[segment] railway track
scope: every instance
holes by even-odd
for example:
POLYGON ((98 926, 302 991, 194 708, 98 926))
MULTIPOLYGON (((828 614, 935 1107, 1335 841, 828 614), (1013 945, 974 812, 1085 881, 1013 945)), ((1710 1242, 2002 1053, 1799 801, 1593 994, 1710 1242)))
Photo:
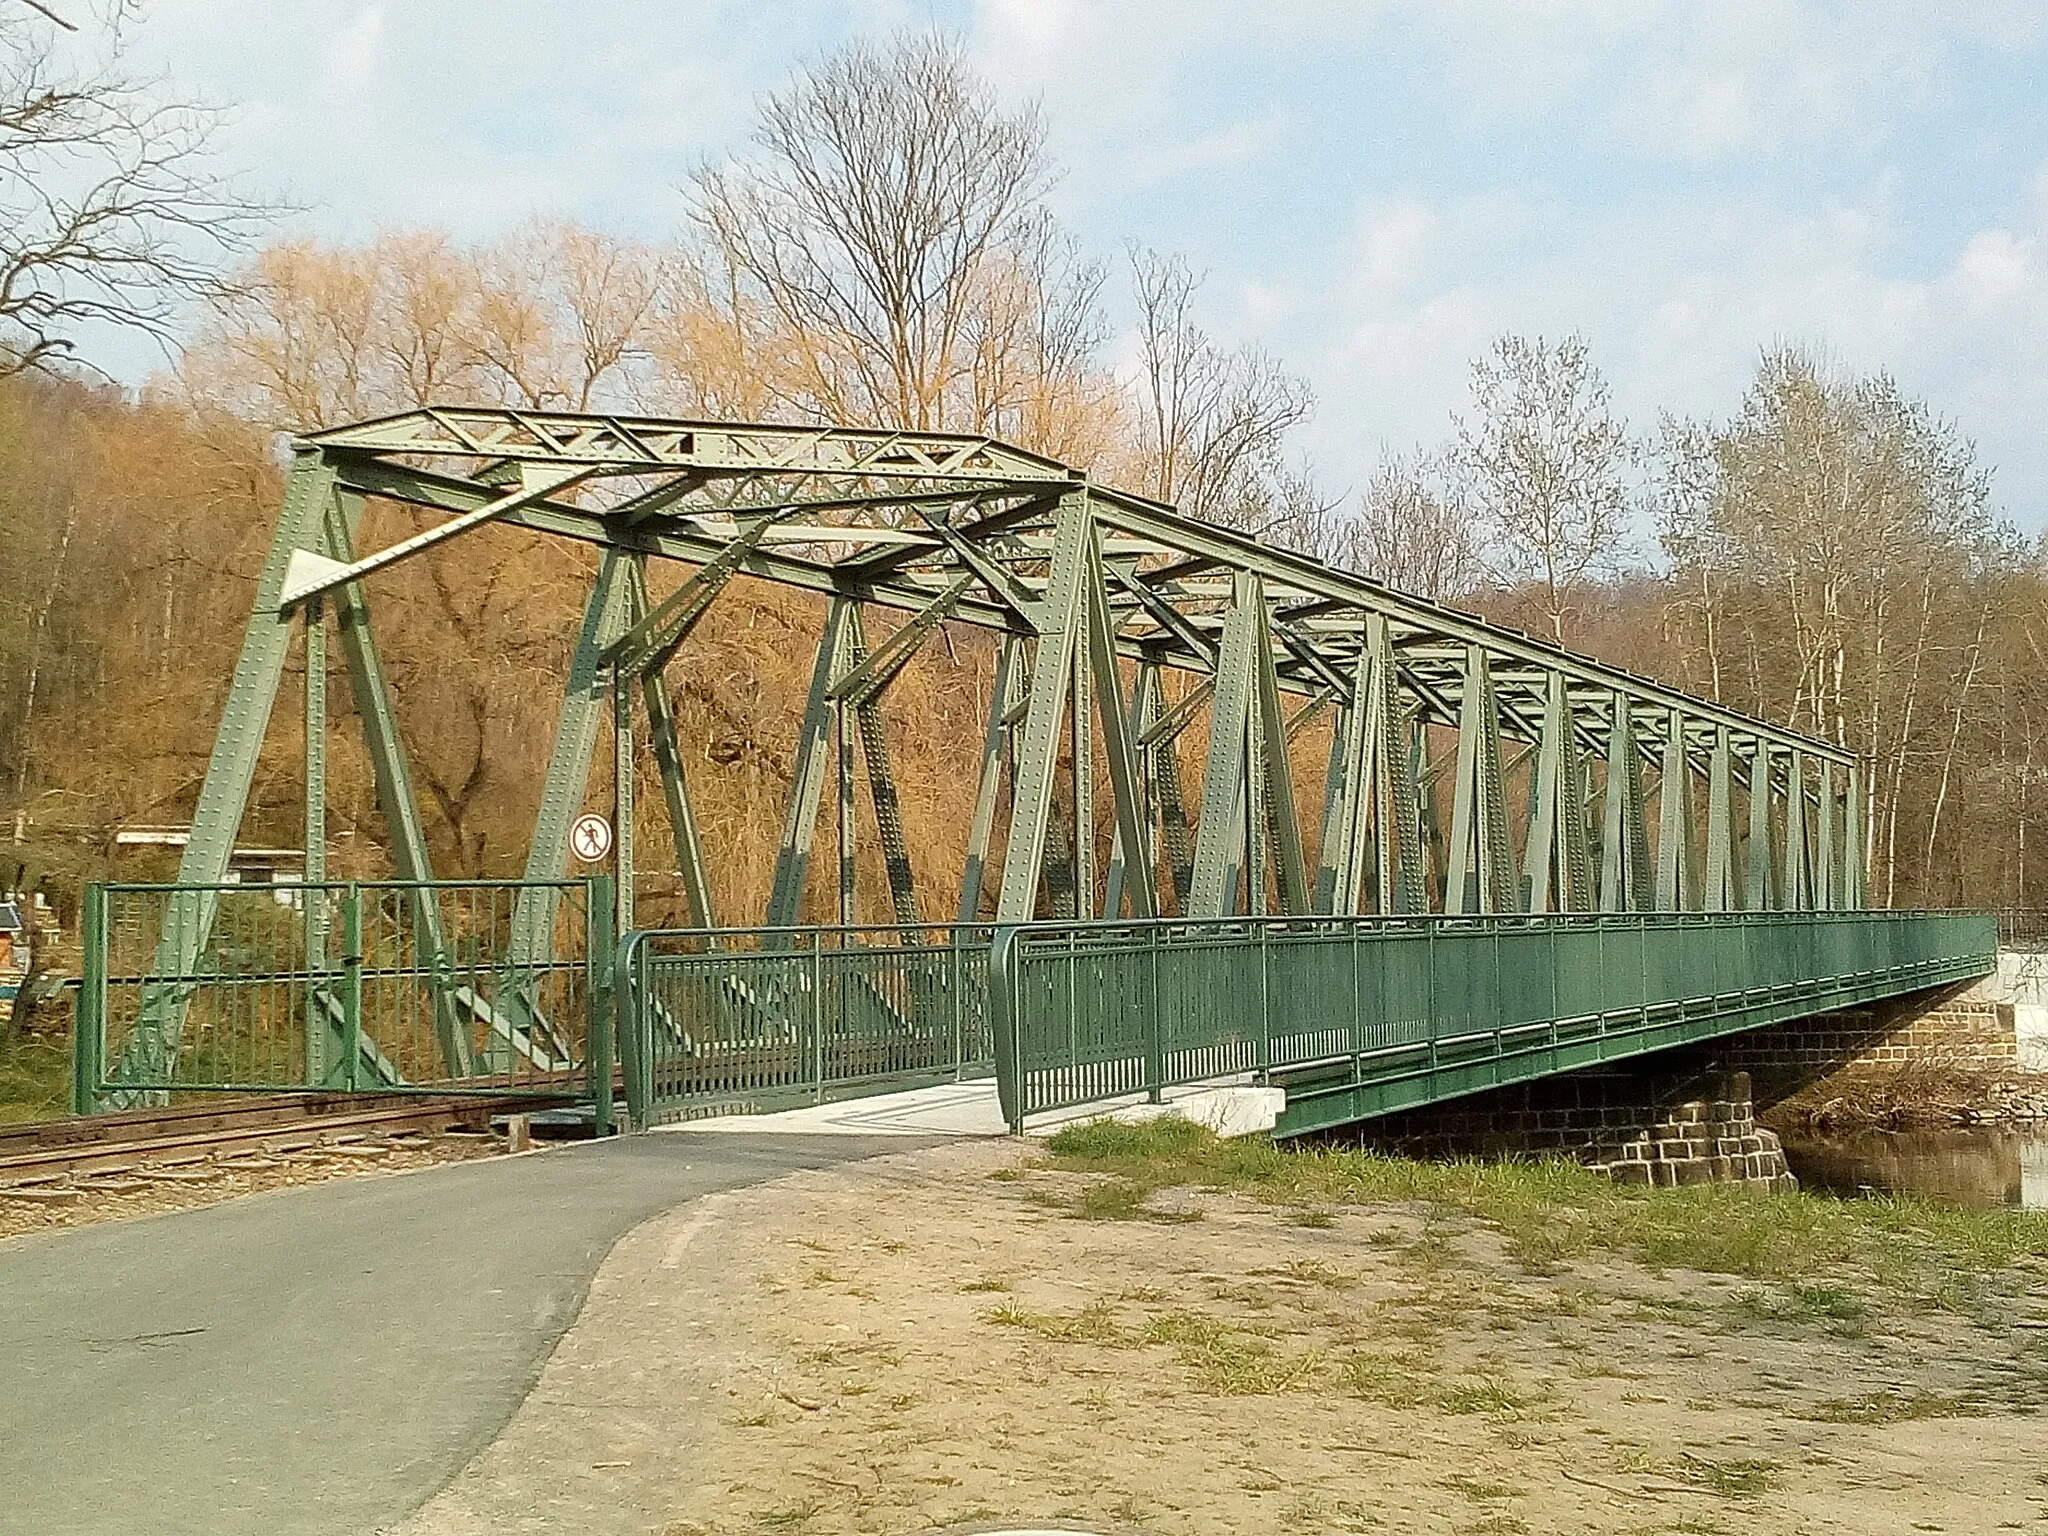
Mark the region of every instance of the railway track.
POLYGON ((73 1176, 129 1172, 140 1168, 171 1169, 223 1156, 289 1151, 358 1142, 374 1137, 462 1128, 486 1131, 493 1116, 558 1107, 570 1101, 566 1095, 525 1093, 487 1096, 424 1096, 399 1099, 370 1095, 280 1095, 229 1102, 213 1101, 0 1127, 0 1191, 23 1189, 73 1176))

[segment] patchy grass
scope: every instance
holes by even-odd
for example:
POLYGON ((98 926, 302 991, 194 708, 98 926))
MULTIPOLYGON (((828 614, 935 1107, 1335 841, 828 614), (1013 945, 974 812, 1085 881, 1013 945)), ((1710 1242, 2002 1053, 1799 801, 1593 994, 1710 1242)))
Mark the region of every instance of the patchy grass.
POLYGON ((1980 1416, 1987 1410, 1957 1395, 1916 1391, 1882 1391, 1860 1397, 1826 1400, 1802 1412, 1795 1410, 1795 1416, 1817 1422, 1842 1424, 1881 1425, 1936 1418, 1980 1416))
POLYGON ((826 1502, 822 1498, 810 1497, 781 1508, 755 1513, 754 1523, 764 1531, 784 1533, 799 1532, 807 1528, 826 1508, 826 1502))
POLYGON ((1738 1498, 1755 1497, 1770 1490, 1775 1484, 1777 1464, 1769 1460, 1753 1459, 1715 1460, 1688 1454, 1681 1457, 1675 1470, 1681 1479, 1709 1489, 1723 1497, 1738 1498))
POLYGON ((1010 1302, 980 1314, 986 1323, 1022 1329, 1054 1342, 1126 1349, 1156 1344, 1173 1348, 1180 1363, 1194 1374, 1203 1390, 1218 1395, 1235 1396, 1285 1391, 1305 1384, 1321 1370, 1324 1359, 1314 1350, 1283 1354, 1270 1340, 1207 1313, 1178 1309, 1150 1317, 1139 1329, 1126 1326, 1119 1318, 1112 1302, 1100 1300, 1072 1313, 1035 1313, 1010 1302))
POLYGON ((1467 1498, 1476 1502, 1492 1501, 1526 1496, 1527 1490, 1508 1484, 1477 1479, 1464 1474, 1455 1474, 1444 1479, 1442 1486, 1462 1494, 1467 1498))
MULTIPOLYGON (((1203 1127, 1170 1116, 1136 1125, 1100 1121, 1064 1128, 1049 1140, 1052 1168, 1112 1175, 1138 1205, 1161 1189, 1189 1185, 1233 1190, 1289 1210, 1404 1203, 1477 1218, 1502 1234, 1509 1254, 1527 1270, 1545 1274, 1574 1259, 1610 1251, 1650 1267, 1732 1275, 1789 1287, 1799 1315, 1838 1325, 1861 1324, 1874 1292, 1928 1310, 1975 1313, 1983 1306, 1985 1280, 2048 1261, 2048 1211, 1970 1211, 1902 1197, 1845 1201, 1805 1195, 1767 1194, 1727 1184, 1652 1191, 1625 1187, 1564 1161, 1417 1161, 1369 1152, 1316 1148, 1284 1150, 1266 1138, 1219 1139, 1203 1127)), ((1426 1240, 1407 1247, 1404 1262, 1424 1269, 1447 1258, 1442 1245, 1426 1240)))
POLYGON ((1453 1384, 1442 1389, 1437 1395, 1437 1404, 1446 1412, 1458 1415, 1484 1415, 1498 1419, 1509 1419, 1521 1416, 1538 1403, 1538 1397, 1513 1383, 1499 1377, 1483 1377, 1472 1381, 1453 1384))
POLYGON ((31 1122, 65 1117, 70 1111, 70 1061, 68 1041, 30 1036, 18 1039, 0 1027, 0 1123, 31 1122))
POLYGON ((1035 1313, 1009 1302, 981 1314, 984 1321, 1000 1326, 1019 1328, 1056 1342, 1093 1344, 1119 1348, 1134 1347, 1145 1340, 1119 1323, 1113 1304, 1099 1300, 1074 1313, 1035 1313))

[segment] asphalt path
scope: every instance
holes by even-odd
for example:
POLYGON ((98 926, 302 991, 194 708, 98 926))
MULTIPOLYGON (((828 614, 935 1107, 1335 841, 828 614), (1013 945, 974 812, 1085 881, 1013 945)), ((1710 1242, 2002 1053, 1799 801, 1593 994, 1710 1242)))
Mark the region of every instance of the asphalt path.
POLYGON ((409 1515, 494 1437, 527 1393, 613 1242, 648 1216, 706 1194, 919 1143, 901 1138, 654 1134, 384 1177, 346 1179, 178 1213, 0 1242, 0 1532, 240 1535, 244 1533, 366 1534, 409 1515))

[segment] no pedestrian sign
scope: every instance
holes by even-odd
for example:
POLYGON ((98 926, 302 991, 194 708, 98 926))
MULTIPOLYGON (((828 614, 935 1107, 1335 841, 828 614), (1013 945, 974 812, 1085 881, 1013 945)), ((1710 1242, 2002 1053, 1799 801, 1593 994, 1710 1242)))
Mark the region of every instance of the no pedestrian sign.
POLYGON ((611 850, 613 837, 612 827, 605 817, 594 813, 585 813, 573 823, 570 834, 571 849, 579 860, 586 863, 595 863, 604 860, 611 850))

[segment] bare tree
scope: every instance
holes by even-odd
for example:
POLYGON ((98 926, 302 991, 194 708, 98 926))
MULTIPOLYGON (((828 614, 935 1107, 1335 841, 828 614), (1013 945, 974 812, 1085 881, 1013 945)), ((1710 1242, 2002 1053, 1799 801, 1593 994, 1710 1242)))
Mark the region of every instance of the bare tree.
POLYGON ((990 287, 1032 254, 1042 198, 1051 181, 1037 109, 1005 111, 951 38, 908 34, 884 45, 858 41, 812 67, 762 103, 752 160, 698 173, 694 188, 694 212, 715 256, 728 270, 735 300, 770 317, 792 354, 787 404, 827 417, 935 429, 964 423, 975 363, 975 328, 990 287))
POLYGON ((52 24, 76 30, 47 12, 37 16, 11 7, 0 13, 0 377, 76 360, 77 332, 97 322, 127 327, 167 340, 182 301, 218 291, 217 258, 244 246, 268 212, 233 188, 214 168, 215 112, 169 95, 161 81, 134 78, 123 67, 122 9, 118 7, 87 38, 60 39, 52 24))
POLYGON ((1255 531, 1280 496, 1285 435, 1309 415, 1314 398, 1305 380, 1284 370, 1271 356, 1252 346, 1226 351, 1214 343, 1194 320, 1193 299, 1202 282, 1183 259, 1132 245, 1129 250, 1138 315, 1140 355, 1139 391, 1152 494, 1198 518, 1255 531))
POLYGON ((1623 475, 1636 457, 1624 423, 1611 409, 1608 386, 1590 360, 1584 339, 1572 334, 1555 343, 1509 335, 1473 364, 1471 378, 1476 418, 1458 422, 1456 460, 1474 504, 1488 521, 1494 574, 1504 583, 1533 585, 1554 638, 1561 642, 1583 584, 1614 567, 1625 547, 1627 494, 1623 475))
POLYGON ((1435 601, 1454 601, 1468 596, 1479 584, 1485 571, 1477 520, 1448 483, 1442 456, 1418 452, 1383 455, 1347 528, 1343 560, 1353 568, 1374 579, 1435 601))

